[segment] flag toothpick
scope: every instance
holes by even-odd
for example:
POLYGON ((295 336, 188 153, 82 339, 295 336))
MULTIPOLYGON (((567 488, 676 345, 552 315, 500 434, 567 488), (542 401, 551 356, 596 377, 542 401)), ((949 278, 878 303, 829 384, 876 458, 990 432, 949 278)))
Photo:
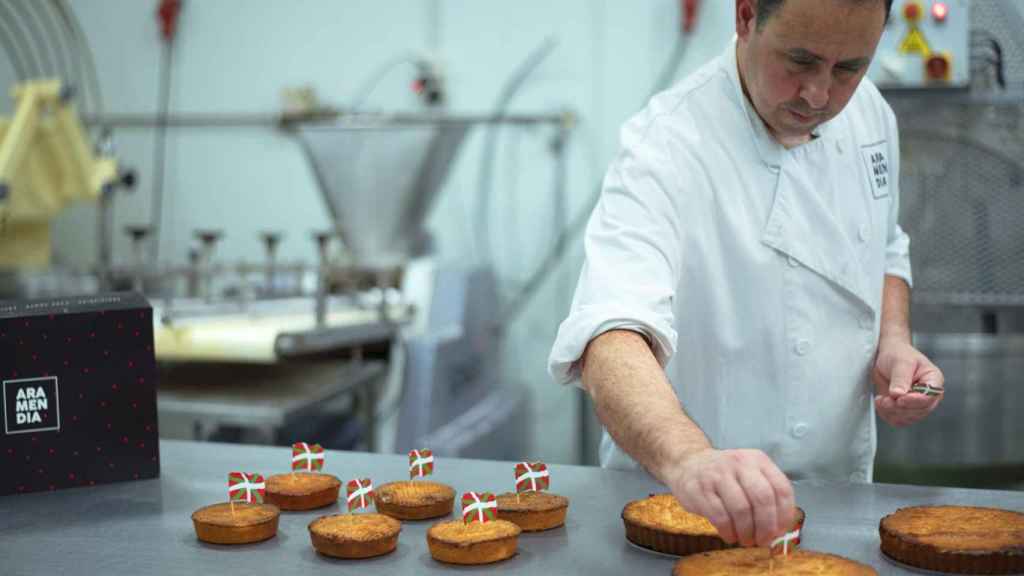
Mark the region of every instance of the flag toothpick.
POLYGON ((433 473, 434 467, 434 457, 432 451, 427 449, 413 450, 408 453, 409 457, 409 469, 410 479, 418 477, 424 477, 433 473))
POLYGON ((463 520, 467 525, 475 522, 484 523, 496 520, 497 503, 495 495, 490 493, 465 492, 461 499, 463 520))
POLYGON ((292 445, 292 458, 291 465, 292 471, 300 470, 310 472, 322 470, 325 462, 325 453, 323 447, 319 444, 309 444, 305 442, 299 442, 292 445))
POLYGON ((515 472, 516 490, 517 494, 526 491, 537 491, 548 490, 550 483, 550 474, 546 465, 542 462, 520 462, 515 465, 515 472))
POLYGON ((368 478, 364 479, 355 479, 348 482, 347 487, 347 505, 349 512, 362 508, 367 508, 370 504, 374 502, 374 493, 372 481, 368 478))
POLYGON ((266 487, 263 476, 255 473, 231 472, 228 476, 228 483, 229 499, 233 513, 233 502, 238 501, 242 502, 262 504, 264 501, 266 487))

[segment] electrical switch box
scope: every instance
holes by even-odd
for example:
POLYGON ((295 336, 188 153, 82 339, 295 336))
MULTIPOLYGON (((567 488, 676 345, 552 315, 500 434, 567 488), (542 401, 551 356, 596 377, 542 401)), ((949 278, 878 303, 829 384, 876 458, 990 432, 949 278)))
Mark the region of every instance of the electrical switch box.
POLYGON ((969 0, 894 0, 889 20, 867 76, 881 89, 932 89, 967 88, 970 77, 970 40, 969 0))

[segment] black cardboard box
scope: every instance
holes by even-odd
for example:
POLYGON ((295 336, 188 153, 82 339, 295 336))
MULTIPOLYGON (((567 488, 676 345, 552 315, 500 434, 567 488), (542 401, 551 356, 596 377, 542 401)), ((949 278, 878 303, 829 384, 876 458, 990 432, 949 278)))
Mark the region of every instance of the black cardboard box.
POLYGON ((136 294, 112 294, 33 301, 0 301, 0 384, 3 396, 3 429, 0 438, 0 495, 84 486, 159 476, 159 456, 152 310, 145 298, 136 294))

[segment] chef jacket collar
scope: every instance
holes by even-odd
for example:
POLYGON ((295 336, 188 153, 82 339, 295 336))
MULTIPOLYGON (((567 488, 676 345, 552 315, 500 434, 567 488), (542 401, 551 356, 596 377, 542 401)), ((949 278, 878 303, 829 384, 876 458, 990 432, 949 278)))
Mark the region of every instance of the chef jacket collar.
POLYGON ((774 138, 752 104, 744 94, 739 75, 737 54, 738 40, 735 35, 722 56, 724 68, 733 87, 735 98, 746 114, 751 137, 755 143, 763 163, 774 169, 778 169, 781 165, 783 157, 790 152, 808 145, 821 146, 834 138, 834 126, 842 113, 815 128, 812 132, 813 139, 809 142, 788 150, 774 138))

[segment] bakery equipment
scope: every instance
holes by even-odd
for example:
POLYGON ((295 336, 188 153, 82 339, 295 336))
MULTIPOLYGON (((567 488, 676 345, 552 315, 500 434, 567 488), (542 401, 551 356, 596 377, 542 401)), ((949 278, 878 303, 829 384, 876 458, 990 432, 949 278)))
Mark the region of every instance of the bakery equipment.
POLYGON ((945 372, 947 392, 939 409, 923 422, 899 431, 879 422, 876 480, 971 486, 1006 486, 1024 484, 1024 426, 1017 413, 1022 402, 1020 376, 1024 367, 1024 160, 1024 38, 1019 34, 1024 15, 1015 3, 971 2, 970 13, 972 75, 970 89, 959 93, 889 91, 886 95, 897 116, 901 131, 901 223, 910 236, 914 281, 912 312, 915 344, 945 372))
MULTIPOLYGON (((6 274, 45 269, 51 264, 50 222, 72 202, 82 200, 101 201, 105 217, 109 196, 117 186, 132 181, 131 176, 121 174, 116 159, 110 155, 95 153, 75 108, 72 90, 57 79, 26 81, 15 86, 12 91, 16 105, 11 119, 0 118, 0 247, 0 266, 6 274)), ((110 255, 105 242, 100 248, 101 257, 110 255)))

